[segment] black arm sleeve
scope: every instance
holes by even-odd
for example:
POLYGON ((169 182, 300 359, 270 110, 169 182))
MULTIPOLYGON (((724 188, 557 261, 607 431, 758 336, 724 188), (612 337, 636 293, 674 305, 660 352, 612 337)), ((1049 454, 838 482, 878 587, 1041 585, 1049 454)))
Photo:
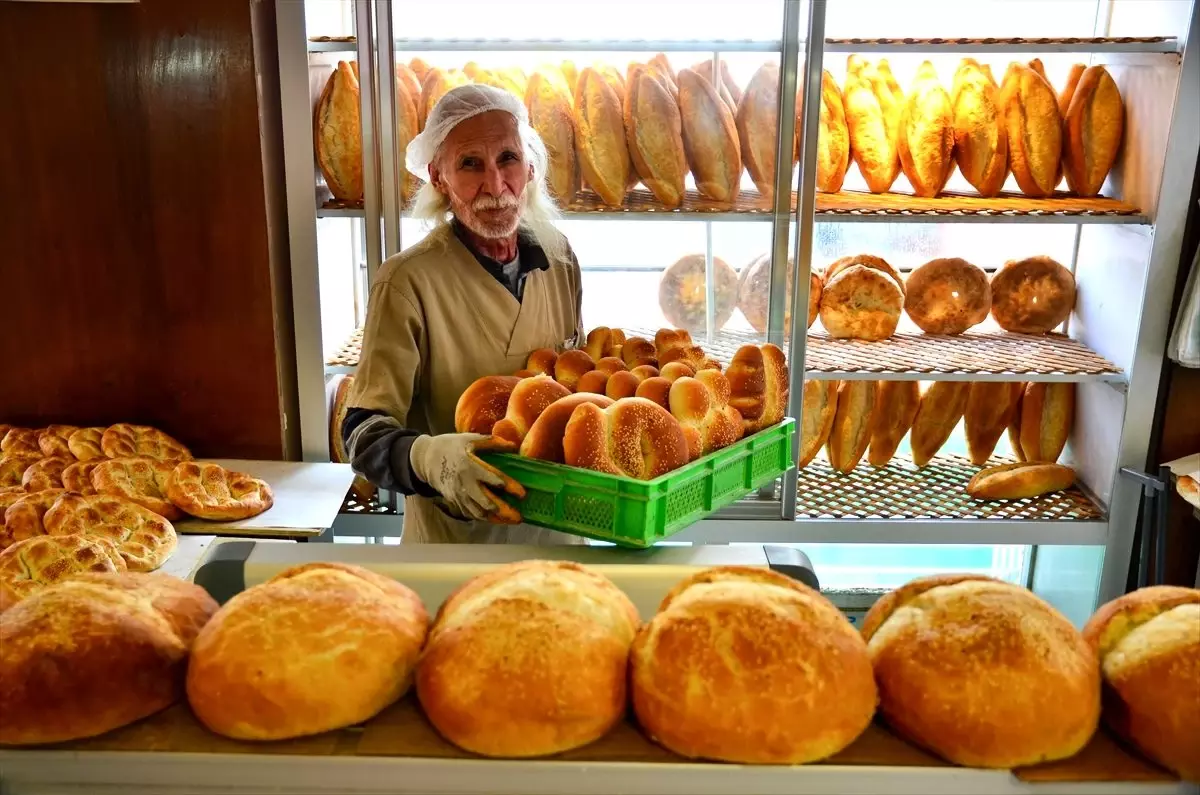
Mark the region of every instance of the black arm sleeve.
POLYGON ((342 428, 344 442, 353 470, 378 487, 408 495, 417 495, 431 498, 439 496, 437 492, 417 477, 412 469, 409 456, 412 443, 421 433, 404 427, 395 419, 380 411, 351 407, 347 412, 342 428))

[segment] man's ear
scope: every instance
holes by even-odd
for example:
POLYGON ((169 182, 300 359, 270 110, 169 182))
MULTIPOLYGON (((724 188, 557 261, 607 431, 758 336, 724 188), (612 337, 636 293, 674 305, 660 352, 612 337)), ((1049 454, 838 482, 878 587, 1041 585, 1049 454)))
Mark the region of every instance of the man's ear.
POLYGON ((430 163, 428 167, 430 178, 430 183, 434 188, 440 192, 445 193, 445 190, 441 180, 440 171, 438 167, 434 163, 430 163))
POLYGON ((533 182, 535 175, 534 171, 534 167, 531 162, 528 167, 528 178, 529 182, 533 182))

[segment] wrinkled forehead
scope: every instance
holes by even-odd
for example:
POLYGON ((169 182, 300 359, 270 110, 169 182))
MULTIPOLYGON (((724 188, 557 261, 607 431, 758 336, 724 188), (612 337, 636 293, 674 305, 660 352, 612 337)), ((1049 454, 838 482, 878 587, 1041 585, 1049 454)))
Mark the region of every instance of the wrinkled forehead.
POLYGON ((439 157, 455 157, 468 153, 490 153, 511 150, 518 154, 522 154, 522 146, 517 119, 506 111, 495 110, 482 113, 465 120, 456 125, 447 136, 438 151, 439 157))

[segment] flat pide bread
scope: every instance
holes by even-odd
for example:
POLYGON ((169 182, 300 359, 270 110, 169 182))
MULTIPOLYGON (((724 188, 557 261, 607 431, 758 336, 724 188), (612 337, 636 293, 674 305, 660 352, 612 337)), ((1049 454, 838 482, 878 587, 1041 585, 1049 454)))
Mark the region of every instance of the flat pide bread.
POLYGON ((147 508, 172 522, 183 517, 182 511, 170 502, 166 494, 167 483, 175 466, 175 462, 143 457, 126 457, 106 460, 98 463, 92 472, 91 481, 96 493, 125 498, 147 508))
POLYGON ((68 439, 68 447, 73 456, 80 461, 89 461, 95 459, 101 459, 106 457, 101 448, 101 441, 106 427, 89 427, 76 430, 68 439))
POLYGON ((189 461, 177 465, 168 482, 167 493, 170 501, 187 513, 198 518, 219 521, 230 521, 248 518, 262 513, 273 505, 272 491, 266 482, 243 473, 229 471, 214 463, 189 461))
POLYGON ((108 539, 113 542, 130 571, 143 572, 154 570, 166 561, 177 545, 177 537, 170 522, 152 511, 128 500, 115 496, 65 494, 47 512, 43 521, 48 535, 61 536, 80 534, 108 539))
POLYGON ((134 457, 145 457, 177 461, 191 460, 193 456, 186 446, 167 434, 153 427, 128 424, 116 424, 104 431, 101 440, 101 450, 107 458, 134 457))

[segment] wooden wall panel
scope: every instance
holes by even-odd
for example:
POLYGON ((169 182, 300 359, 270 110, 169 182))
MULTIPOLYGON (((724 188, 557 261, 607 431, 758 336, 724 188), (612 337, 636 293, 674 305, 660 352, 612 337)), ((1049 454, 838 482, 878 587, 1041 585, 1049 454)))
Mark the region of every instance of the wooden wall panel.
POLYGON ((284 452, 272 288, 260 123, 248 0, 146 0, 134 5, 0 3, 0 68, 8 77, 0 101, 0 242, 0 290, 4 331, 0 335, 0 421, 34 425, 54 421, 96 425, 122 420, 157 424, 193 446, 199 455, 277 458, 284 452))

